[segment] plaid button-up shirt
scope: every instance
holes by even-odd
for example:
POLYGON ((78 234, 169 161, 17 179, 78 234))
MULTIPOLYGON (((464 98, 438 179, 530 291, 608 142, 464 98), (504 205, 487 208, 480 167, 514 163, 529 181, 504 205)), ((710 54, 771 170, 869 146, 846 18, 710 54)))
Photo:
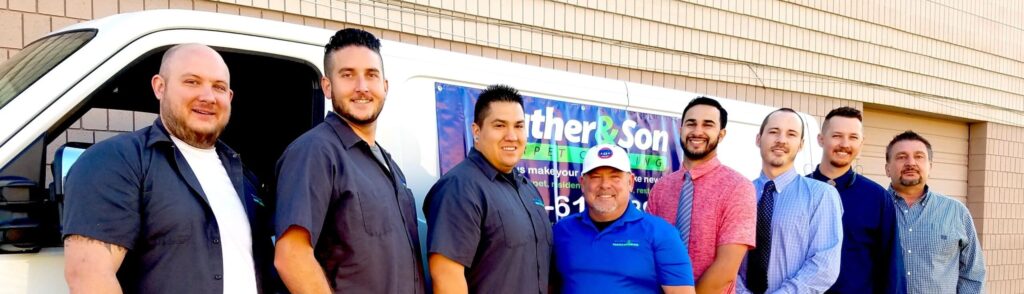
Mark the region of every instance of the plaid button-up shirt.
POLYGON ((897 209, 898 221, 907 277, 908 293, 984 293, 985 267, 981 249, 971 215, 965 205, 949 197, 933 192, 926 186, 925 195, 914 206, 908 206, 904 198, 898 195, 890 185, 888 190, 897 209))

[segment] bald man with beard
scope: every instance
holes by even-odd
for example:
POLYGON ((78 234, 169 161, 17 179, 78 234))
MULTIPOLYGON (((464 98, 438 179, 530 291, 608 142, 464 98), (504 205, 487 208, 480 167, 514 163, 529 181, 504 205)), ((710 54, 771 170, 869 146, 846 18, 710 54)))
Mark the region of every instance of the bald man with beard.
POLYGON ((85 151, 68 175, 63 223, 65 251, 65 277, 72 293, 261 293, 262 269, 268 269, 273 250, 268 228, 256 226, 262 205, 255 192, 258 184, 243 168, 239 155, 217 139, 230 119, 232 94, 228 68, 221 56, 211 48, 198 44, 182 44, 168 49, 163 56, 159 72, 151 78, 152 89, 159 102, 159 117, 153 125, 100 142, 85 151))

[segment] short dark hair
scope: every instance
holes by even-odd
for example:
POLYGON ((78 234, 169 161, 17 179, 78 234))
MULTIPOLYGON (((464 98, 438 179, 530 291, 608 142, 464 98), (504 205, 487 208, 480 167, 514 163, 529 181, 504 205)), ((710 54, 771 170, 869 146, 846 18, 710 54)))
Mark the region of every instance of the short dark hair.
POLYGON ((767 115, 766 115, 761 124, 759 131, 758 136, 762 135, 766 124, 770 116, 778 112, 788 112, 792 113, 796 115, 800 121, 801 126, 800 128, 801 132, 800 135, 800 139, 803 140, 805 131, 804 128, 805 123, 799 113, 794 110, 790 108, 783 107, 771 112, 767 115))
POLYGON ((717 101, 711 98, 703 96, 701 96, 691 100, 684 109, 682 118, 685 122, 685 116, 688 111, 693 107, 699 105, 705 105, 715 107, 719 111, 720 115, 720 120, 719 124, 721 129, 725 129, 728 119, 728 114, 724 107, 717 101))
POLYGON ((369 49, 377 54, 381 59, 381 64, 383 67, 383 59, 380 53, 381 41, 372 34, 364 30, 353 28, 348 28, 337 31, 325 46, 324 65, 325 72, 329 73, 332 71, 331 56, 333 52, 350 46, 360 46, 369 49))
POLYGON ((507 85, 500 84, 496 84, 490 86, 480 94, 475 104, 474 115, 474 123, 482 126, 484 118, 488 115, 492 102, 510 102, 519 104, 520 107, 523 107, 523 100, 517 89, 507 85))
POLYGON ((922 136, 911 130, 908 130, 904 132, 895 136, 889 143, 886 148, 886 163, 889 163, 891 159, 891 152, 894 145, 899 142, 904 141, 917 141, 921 142, 926 146, 929 162, 933 161, 933 152, 932 147, 929 141, 922 136))
POLYGON ((863 116, 861 111, 855 108, 847 106, 843 106, 832 110, 827 114, 824 121, 822 125, 823 130, 828 123, 831 118, 838 116, 838 117, 855 118, 859 121, 863 122, 863 116))

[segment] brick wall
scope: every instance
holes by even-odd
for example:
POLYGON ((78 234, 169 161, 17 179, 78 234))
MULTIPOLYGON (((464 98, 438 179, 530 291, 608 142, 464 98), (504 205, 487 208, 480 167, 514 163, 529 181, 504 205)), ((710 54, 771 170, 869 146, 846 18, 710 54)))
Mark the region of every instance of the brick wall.
POLYGON ((976 123, 971 126, 969 181, 968 187, 971 197, 968 201, 968 207, 975 218, 976 226, 980 234, 988 271, 988 293, 1024 293, 1024 214, 1020 213, 1024 210, 1024 128, 991 123, 976 123))

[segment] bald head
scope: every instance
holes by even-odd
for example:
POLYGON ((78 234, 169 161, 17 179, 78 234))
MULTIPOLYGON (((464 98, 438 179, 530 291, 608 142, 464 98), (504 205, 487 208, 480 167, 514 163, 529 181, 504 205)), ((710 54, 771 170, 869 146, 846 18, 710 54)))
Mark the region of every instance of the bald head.
POLYGON ((222 68, 225 75, 229 80, 230 76, 226 64, 220 54, 211 48, 205 45, 196 43, 187 43, 173 46, 166 51, 162 56, 159 74, 166 77, 179 70, 184 60, 199 60, 205 62, 214 62, 217 67, 222 68))
POLYGON ((215 51, 207 46, 199 44, 183 44, 170 47, 163 56, 159 73, 153 76, 151 83, 155 96, 160 102, 160 116, 166 129, 174 136, 195 147, 204 148, 212 147, 229 120, 233 93, 229 84, 229 70, 223 58, 215 51))

